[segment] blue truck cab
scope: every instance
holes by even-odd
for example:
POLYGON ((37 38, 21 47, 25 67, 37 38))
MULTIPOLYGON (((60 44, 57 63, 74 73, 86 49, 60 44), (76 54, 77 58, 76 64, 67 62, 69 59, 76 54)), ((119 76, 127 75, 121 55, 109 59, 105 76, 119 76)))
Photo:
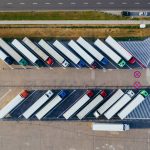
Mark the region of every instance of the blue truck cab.
POLYGON ((67 96, 67 92, 65 90, 61 90, 58 95, 62 98, 65 98, 67 96))
POLYGON ((80 60, 78 64, 80 68, 82 68, 86 66, 85 62, 82 60, 80 60))
POLYGON ((107 59, 104 57, 101 61, 102 64, 104 65, 108 65, 109 63, 108 59, 107 59))

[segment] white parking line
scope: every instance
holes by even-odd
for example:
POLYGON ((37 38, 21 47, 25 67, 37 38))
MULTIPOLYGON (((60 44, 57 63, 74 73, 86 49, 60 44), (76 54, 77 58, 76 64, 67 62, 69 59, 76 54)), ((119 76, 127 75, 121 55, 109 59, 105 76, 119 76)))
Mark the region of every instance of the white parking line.
POLYGON ((110 5, 113 5, 115 3, 113 2, 109 2, 110 5))
POLYGON ((18 4, 24 5, 26 3, 20 3, 18 4))
POLYGON ((59 5, 63 5, 63 3, 56 3, 59 5))
POLYGON ((135 2, 134 4, 139 5, 140 3, 139 2, 135 2))
POLYGON ((14 3, 7 3, 8 5, 12 5, 14 3))
POLYGON ((88 5, 88 3, 86 2, 82 3, 85 5, 88 5))
POLYGON ((45 3, 46 5, 50 5, 52 3, 45 3))
POLYGON ((95 3, 98 5, 103 4, 100 2, 95 3))
POLYGON ((74 5, 77 3, 73 2, 69 4, 74 5))
POLYGON ((128 3, 124 2, 122 4, 124 5, 128 3))
POLYGON ((32 3, 33 5, 37 5, 39 3, 32 3))
POLYGON ((2 101, 3 98, 9 94, 12 90, 13 89, 9 89, 4 95, 0 97, 0 101, 2 101))

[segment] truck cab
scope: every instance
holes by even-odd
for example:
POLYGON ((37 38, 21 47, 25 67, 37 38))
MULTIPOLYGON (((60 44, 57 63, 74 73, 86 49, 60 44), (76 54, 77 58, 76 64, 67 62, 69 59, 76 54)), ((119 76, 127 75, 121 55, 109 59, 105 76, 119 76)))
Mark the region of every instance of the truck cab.
POLYGON ((108 65, 109 63, 109 61, 104 57, 101 61, 102 64, 104 65, 108 65))
POLYGON ((136 94, 131 90, 130 89, 127 93, 131 98, 136 94))
POLYGON ((87 90, 86 94, 90 97, 92 97, 94 94, 92 90, 87 90))
POLYGON ((119 60, 121 61, 117 64, 122 68, 126 65, 126 62, 123 60, 119 60))
POLYGON ((48 65, 52 65, 54 62, 54 60, 53 59, 49 57, 46 61, 46 62, 48 65))
POLYGON ((25 90, 21 92, 20 95, 21 97, 26 98, 28 97, 29 93, 27 90, 25 90))
POLYGON ((149 94, 146 90, 142 90, 140 93, 143 97, 147 97, 149 94))
POLYGON ((136 61, 136 60, 133 56, 129 61, 130 64, 134 64, 136 61))
POLYGON ((80 67, 81 68, 85 67, 86 65, 84 61, 82 60, 80 60, 78 64, 80 67))
POLYGON ((66 97, 67 96, 67 92, 65 90, 61 90, 59 94, 58 95, 62 98, 66 97))
POLYGON ((99 118, 100 116, 99 112, 97 111, 96 111, 92 114, 96 117, 94 118, 99 118))
POLYGON ((69 65, 69 64, 65 59, 62 64, 64 68, 65 67, 68 67, 69 65))
POLYGON ((100 93, 100 94, 102 97, 106 97, 107 95, 106 91, 105 90, 101 90, 100 93))

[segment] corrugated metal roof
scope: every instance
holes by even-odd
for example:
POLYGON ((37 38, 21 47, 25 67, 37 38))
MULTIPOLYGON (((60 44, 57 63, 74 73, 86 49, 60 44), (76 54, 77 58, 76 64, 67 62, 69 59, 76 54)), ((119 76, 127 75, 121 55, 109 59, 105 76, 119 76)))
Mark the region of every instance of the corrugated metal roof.
POLYGON ((150 66, 150 38, 148 38, 142 41, 118 41, 119 45, 120 44, 127 50, 145 66, 147 67, 150 66))
POLYGON ((150 95, 147 97, 146 97, 144 101, 131 112, 125 119, 150 119, 150 95))

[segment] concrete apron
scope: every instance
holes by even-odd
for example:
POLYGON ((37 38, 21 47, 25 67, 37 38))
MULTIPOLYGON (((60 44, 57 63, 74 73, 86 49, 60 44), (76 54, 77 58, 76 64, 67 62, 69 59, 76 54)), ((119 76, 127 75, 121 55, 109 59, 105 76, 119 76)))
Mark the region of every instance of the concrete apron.
POLYGON ((142 87, 146 87, 150 86, 150 69, 145 69, 137 70, 141 72, 141 77, 139 78, 135 78, 134 75, 135 69, 131 70, 130 68, 129 70, 123 69, 124 70, 118 69, 112 70, 84 69, 79 69, 69 68, 65 69, 59 68, 55 68, 51 70, 47 68, 43 68, 44 69, 26 69, 16 70, 18 69, 10 70, 0 70, 0 86, 3 87, 26 87, 31 88, 35 87, 43 89, 44 87, 47 88, 51 87, 52 88, 83 88, 90 88, 88 87, 94 88, 98 87, 113 88, 119 87, 126 88, 124 87, 134 88, 135 83, 138 82, 142 87))

